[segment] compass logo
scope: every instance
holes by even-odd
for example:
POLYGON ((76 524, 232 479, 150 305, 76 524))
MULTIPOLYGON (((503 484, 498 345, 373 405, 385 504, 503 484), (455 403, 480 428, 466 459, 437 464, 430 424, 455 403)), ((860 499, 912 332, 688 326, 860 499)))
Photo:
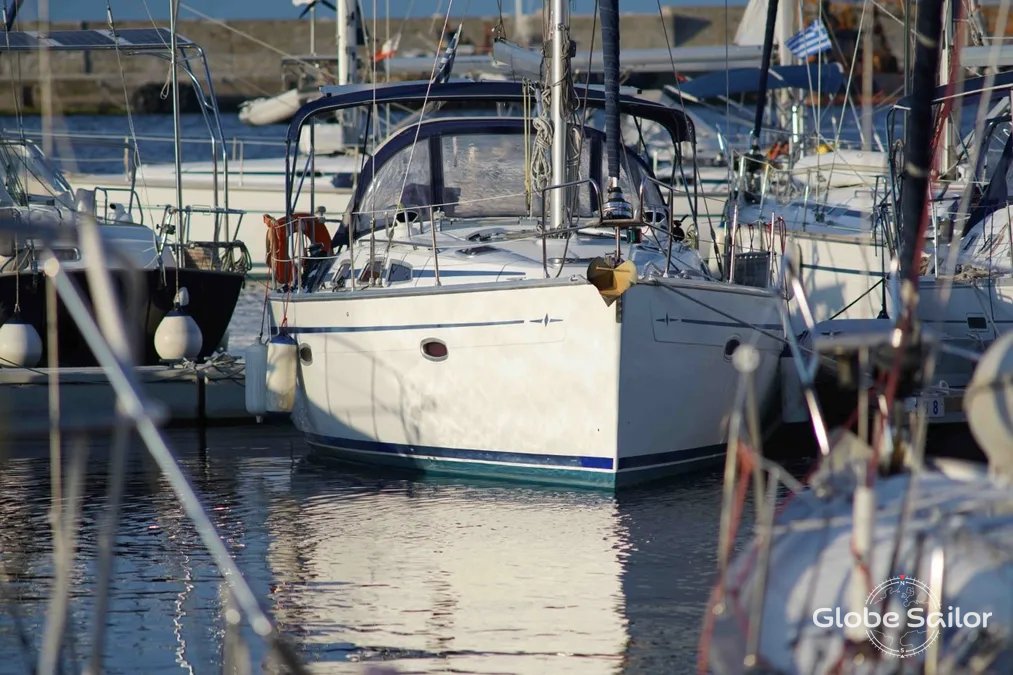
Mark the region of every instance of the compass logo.
POLYGON ((966 612, 955 606, 941 607, 938 599, 927 584, 909 575, 900 575, 885 581, 872 590, 868 596, 862 611, 842 612, 840 608, 819 608, 813 614, 813 623, 822 628, 865 628, 869 640, 884 653, 900 658, 908 658, 920 654, 938 638, 942 628, 986 628, 992 612, 966 612))
MULTIPOLYGON (((896 621, 897 625, 891 627, 884 622, 878 626, 867 626, 867 634, 871 642, 884 653, 901 658, 915 656, 929 647, 939 637, 939 625, 926 622, 923 615, 931 612, 932 608, 938 608, 939 604, 928 585, 913 577, 900 575, 885 581, 871 591, 866 600, 866 608, 870 610, 887 610, 891 608, 901 608, 901 612, 896 621)), ((886 615, 898 613, 887 611, 886 615)))

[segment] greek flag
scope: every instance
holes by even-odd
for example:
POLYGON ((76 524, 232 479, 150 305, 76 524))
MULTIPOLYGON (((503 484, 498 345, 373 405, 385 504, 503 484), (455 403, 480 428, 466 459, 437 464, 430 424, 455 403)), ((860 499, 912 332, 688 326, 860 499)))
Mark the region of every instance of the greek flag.
POLYGON ((787 40, 785 44, 794 56, 798 58, 805 58, 822 52, 831 48, 830 38, 821 20, 817 18, 812 24, 787 40))
POLYGON ((447 82, 450 77, 463 26, 463 24, 461 24, 451 38, 443 53, 440 57, 436 71, 432 81, 437 84, 447 82))

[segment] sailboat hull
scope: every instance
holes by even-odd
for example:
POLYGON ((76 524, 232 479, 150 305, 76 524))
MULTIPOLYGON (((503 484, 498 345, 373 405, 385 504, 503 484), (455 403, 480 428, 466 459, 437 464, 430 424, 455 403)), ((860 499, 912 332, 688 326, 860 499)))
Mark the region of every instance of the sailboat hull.
MULTIPOLYGON (((154 334, 165 314, 172 310, 177 287, 188 289, 189 303, 185 309, 201 329, 203 344, 198 358, 204 358, 212 354, 224 337, 244 281, 241 273, 171 268, 163 269, 115 270, 111 273, 128 329, 141 341, 138 355, 139 365, 157 365, 160 361, 154 346, 154 334)), ((33 325, 42 337, 44 346, 43 363, 48 359, 46 350, 47 320, 46 279, 43 273, 24 272, 17 274, 8 272, 0 275, 0 324, 13 314, 16 303, 20 305, 22 318, 33 325)), ((63 304, 59 302, 57 311, 58 361, 59 366, 96 366, 97 362, 63 304)), ((67 272, 90 299, 88 286, 83 269, 67 272)))
POLYGON ((728 417, 737 378, 730 356, 737 344, 753 343, 762 354, 755 381, 761 399, 772 391, 781 347, 776 298, 761 290, 681 279, 666 279, 635 285, 610 307, 587 282, 563 279, 414 289, 368 289, 329 294, 279 295, 271 301, 275 324, 285 324, 300 344, 300 392, 293 418, 322 457, 429 472, 610 488, 688 470, 723 457, 728 417))
MULTIPOLYGON (((890 254, 879 230, 874 231, 869 224, 869 216, 853 210, 848 216, 830 214, 835 222, 827 224, 804 222, 813 216, 803 205, 790 205, 772 212, 783 217, 788 224, 782 243, 779 232, 774 238, 773 247, 776 252, 792 252, 800 266, 809 304, 817 322, 833 319, 866 319, 879 317, 885 306, 887 292, 882 285, 890 270, 890 254)), ((749 226, 762 215, 750 209, 740 214, 735 252, 766 251, 772 247, 769 234, 763 227, 749 226)), ((725 232, 720 232, 718 238, 722 241, 724 255, 728 256, 725 232)), ((802 330, 801 321, 796 321, 797 329, 802 330)))

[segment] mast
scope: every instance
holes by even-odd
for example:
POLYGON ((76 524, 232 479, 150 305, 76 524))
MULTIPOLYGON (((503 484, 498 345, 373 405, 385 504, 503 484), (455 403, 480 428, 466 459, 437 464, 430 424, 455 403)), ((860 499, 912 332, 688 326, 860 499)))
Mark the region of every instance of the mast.
POLYGON ((868 5, 863 13, 862 32, 862 96, 861 143, 862 149, 867 151, 872 149, 873 129, 873 60, 874 46, 873 42, 876 6, 868 5))
MULTIPOLYGON (((335 7, 336 11, 337 82, 340 87, 354 82, 355 50, 355 40, 351 30, 355 19, 351 13, 349 0, 337 0, 335 7)), ((339 113, 340 144, 344 144, 351 117, 343 111, 339 113)))
MULTIPOLYGON (((41 124, 43 153, 48 157, 53 157, 53 119, 54 109, 53 102, 52 67, 50 59, 50 51, 47 44, 39 53, 39 68, 41 75, 41 105, 42 113, 41 124)), ((50 16, 48 0, 39 0, 38 11, 39 27, 43 34, 48 34, 50 30, 50 16)), ((15 14, 20 5, 15 4, 15 14)))
MULTIPOLYGON (((568 7, 566 0, 552 0, 550 19, 549 37, 551 48, 551 95, 550 112, 553 124, 552 149, 552 186, 558 186, 567 183, 566 149, 568 132, 564 109, 568 52, 564 50, 568 44, 568 28, 569 24, 568 7)), ((554 189, 550 192, 551 200, 550 221, 552 229, 564 227, 566 193, 564 189, 554 189)))
POLYGON ((337 0, 336 7, 336 35, 337 57, 337 84, 341 87, 350 83, 349 69, 354 57, 354 48, 350 34, 350 26, 352 22, 349 12, 348 0, 337 0))
POLYGON ((316 3, 309 6, 310 20, 310 52, 312 56, 316 57, 315 37, 316 3))
POLYGON ((758 98, 751 143, 751 149, 754 153, 759 151, 760 143, 760 138, 767 95, 769 75, 776 21, 778 13, 778 0, 769 0, 767 11, 766 23, 761 63, 760 76, 758 86, 758 98))
POLYGON ((515 0, 515 24, 514 37, 518 44, 527 47, 530 43, 530 37, 528 33, 528 28, 526 18, 523 10, 524 0, 515 0))
MULTIPOLYGON (((795 24, 795 4, 787 1, 780 4, 776 24, 779 65, 784 66, 794 65, 795 60, 787 44, 792 35, 792 31, 795 24)), ((781 128, 790 128, 797 117, 793 113, 793 97, 791 92, 787 87, 779 91, 778 99, 779 103, 778 120, 781 128)), ((792 150, 796 146, 793 141, 792 150)))
POLYGON ((182 232, 182 215, 183 209, 181 167, 182 160, 181 149, 180 106, 179 87, 177 70, 178 54, 177 24, 179 5, 178 0, 170 0, 170 42, 171 52, 170 57, 172 108, 174 137, 174 157, 176 204, 178 221, 177 240, 181 241, 186 233, 182 232))
POLYGON ((938 74, 940 38, 942 30, 941 0, 921 0, 916 25, 911 102, 905 147, 906 156, 901 204, 902 222, 900 261, 902 280, 916 288, 919 272, 919 257, 922 241, 921 233, 927 209, 927 190, 932 158, 933 112, 932 101, 938 74))
MULTIPOLYGON (((947 20, 943 21, 942 28, 938 82, 942 87, 950 83, 952 53, 955 43, 954 27, 951 22, 957 18, 954 6, 951 0, 943 0, 942 11, 947 20)), ((942 128, 940 134, 940 145, 938 155, 938 167, 941 173, 950 169, 953 165, 953 157, 954 151, 952 135, 953 130, 948 118, 942 120, 942 128)))
POLYGON ((620 44, 618 0, 600 0, 600 12, 602 28, 603 66, 605 93, 605 124, 608 174, 608 195, 602 217, 609 219, 629 219, 633 217, 632 207, 623 194, 619 183, 622 143, 620 133, 619 104, 619 48, 620 44))

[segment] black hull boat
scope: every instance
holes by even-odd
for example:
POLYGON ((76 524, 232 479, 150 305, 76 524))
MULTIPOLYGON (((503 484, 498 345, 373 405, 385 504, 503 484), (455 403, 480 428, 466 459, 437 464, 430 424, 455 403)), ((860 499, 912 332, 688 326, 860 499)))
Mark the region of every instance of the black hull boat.
MULTIPOLYGON (((186 288, 190 300, 183 310, 192 317, 201 330, 203 341, 197 360, 205 359, 213 353, 224 337, 244 282, 244 274, 237 272, 182 268, 114 270, 111 274, 128 327, 139 344, 137 355, 139 365, 156 365, 161 362, 154 345, 154 335, 165 315, 173 309, 178 288, 186 288)), ((46 279, 43 272, 0 273, 0 326, 13 316, 16 304, 20 305, 20 318, 35 328, 43 341, 43 355, 39 365, 47 366, 47 314, 46 279)), ((84 367, 97 365, 95 358, 61 302, 57 311, 58 341, 58 365, 62 367, 84 367)), ((84 270, 67 271, 90 300, 84 270)))

